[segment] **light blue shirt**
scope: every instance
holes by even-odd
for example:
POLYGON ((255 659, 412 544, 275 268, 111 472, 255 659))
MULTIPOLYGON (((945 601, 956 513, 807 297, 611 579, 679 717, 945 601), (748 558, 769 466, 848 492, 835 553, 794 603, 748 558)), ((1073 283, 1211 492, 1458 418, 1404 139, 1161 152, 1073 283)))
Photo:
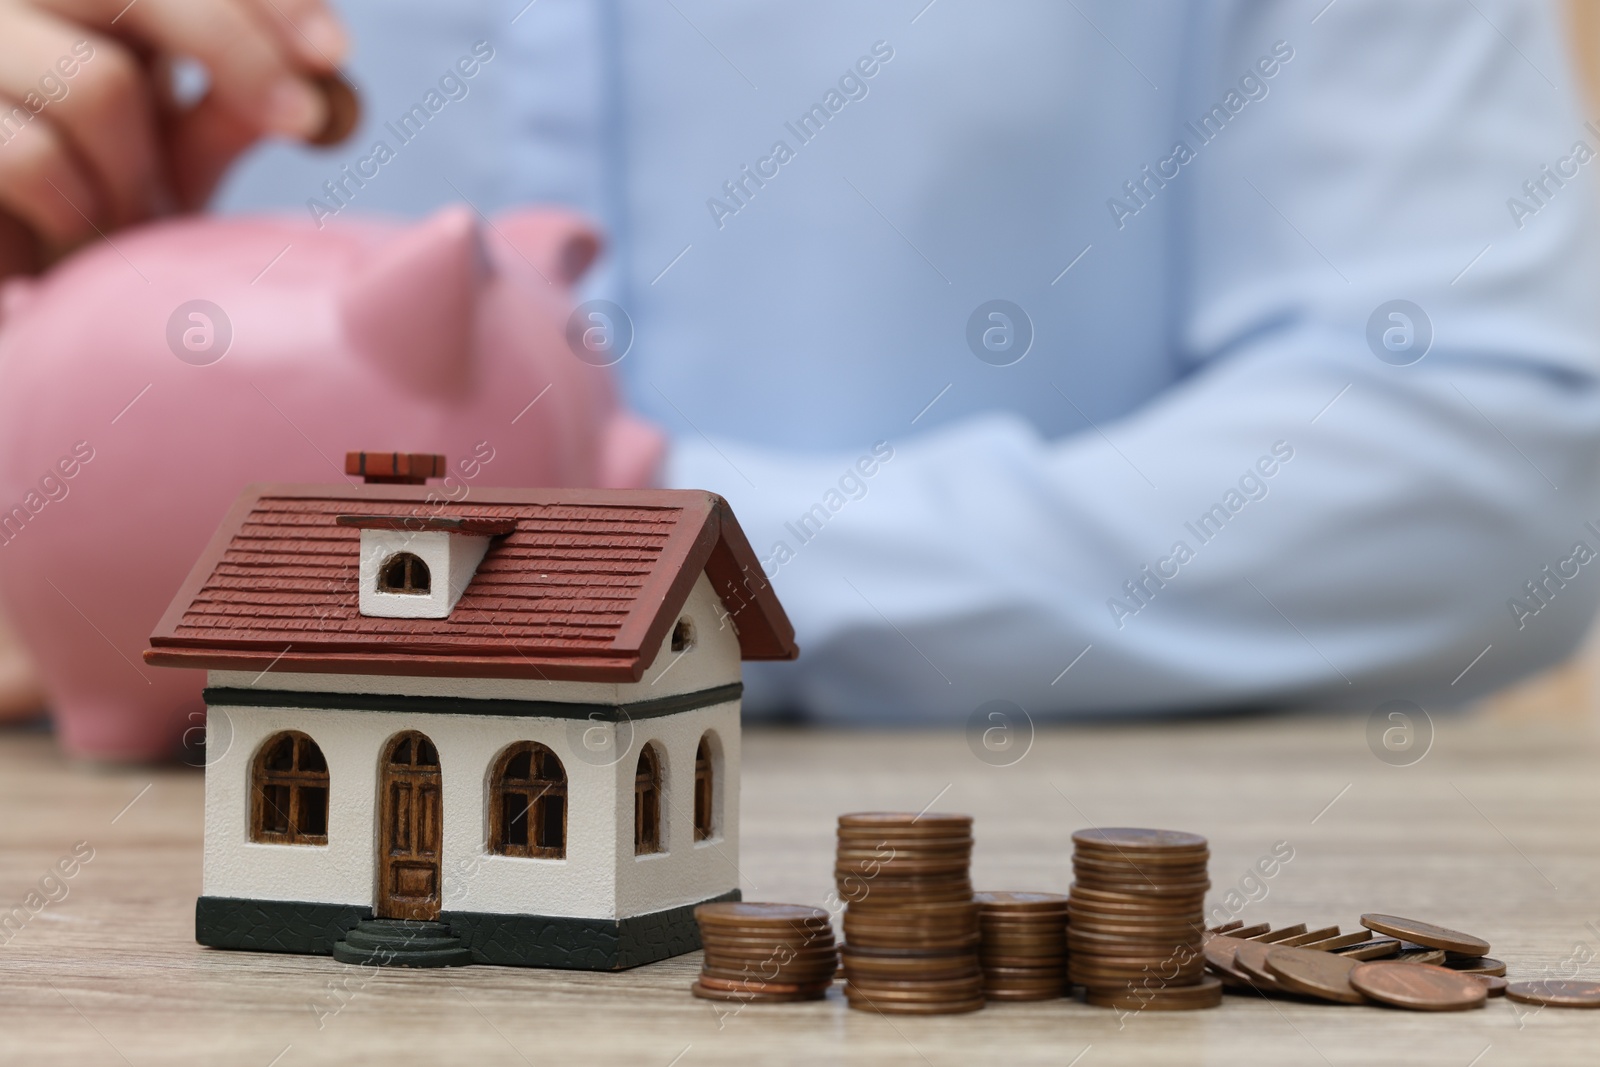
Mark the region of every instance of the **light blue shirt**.
POLYGON ((589 290, 626 308, 636 339, 619 368, 630 402, 671 430, 670 482, 726 494, 795 622, 803 659, 748 671, 748 706, 838 720, 962 721, 986 700, 1012 700, 1036 717, 1414 699, 1428 706, 1478 694, 1567 654, 1584 631, 1600 593, 1600 411, 1594 161, 1600 136, 1575 110, 1573 72, 1545 5, 1498 3, 1172 3, 823 0, 779 6, 732 0, 347 1, 368 119, 351 143, 330 153, 270 146, 236 171, 222 206, 301 210, 481 41, 494 54, 342 210, 420 213, 464 197, 485 213, 536 200, 572 203, 603 222, 613 246, 589 290))

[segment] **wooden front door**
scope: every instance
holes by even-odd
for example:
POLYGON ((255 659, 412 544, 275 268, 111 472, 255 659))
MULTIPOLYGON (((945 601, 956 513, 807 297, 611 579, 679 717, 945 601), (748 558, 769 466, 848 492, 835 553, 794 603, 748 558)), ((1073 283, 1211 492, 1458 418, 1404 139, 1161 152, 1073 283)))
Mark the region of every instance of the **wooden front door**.
POLYGON ((441 857, 441 777, 437 749, 425 735, 412 731, 397 736, 389 742, 380 770, 380 828, 377 915, 383 918, 433 920, 440 915, 441 857))

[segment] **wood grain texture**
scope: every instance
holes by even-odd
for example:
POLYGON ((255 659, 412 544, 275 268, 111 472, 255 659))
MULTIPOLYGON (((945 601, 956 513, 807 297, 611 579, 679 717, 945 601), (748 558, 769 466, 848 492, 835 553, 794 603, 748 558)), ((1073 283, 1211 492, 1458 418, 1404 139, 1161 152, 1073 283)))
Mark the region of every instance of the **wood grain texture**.
MULTIPOLYGON (((698 952, 617 975, 471 967, 445 972, 368 972, 323 958, 213 951, 193 944, 194 901, 200 890, 202 776, 192 770, 91 772, 64 765, 47 737, 0 735, 0 922, 80 840, 96 851, 66 884, 68 895, 0 937, 0 1063, 243 1065, 458 1063, 515 1065, 569 1062, 693 1066, 706 1063, 1067 1064, 1091 1045, 1077 1067, 1170 1063, 1273 1067, 1285 1064, 1471 1064, 1592 1064, 1599 1032, 1596 1014, 1493 1002, 1481 1010, 1440 1015, 1227 997, 1219 1010, 1119 1018, 1114 1012, 1069 1002, 1007 1004, 960 1017, 888 1020, 846 1008, 837 989, 822 1003, 731 1008, 690 997, 698 952)), ((1000 769, 976 761, 960 733, 858 734, 748 730, 744 739, 742 887, 748 899, 824 904, 830 890, 835 816, 849 810, 938 808, 975 814, 974 880, 980 888, 1064 891, 1070 878, 1070 832, 1088 824, 1193 829, 1211 839, 1212 906, 1279 840, 1296 850, 1241 920, 1353 927, 1363 911, 1399 912, 1483 935, 1516 981, 1538 978, 1583 946, 1600 957, 1600 748, 1589 720, 1551 723, 1439 717, 1433 751, 1414 767, 1387 767, 1368 751, 1362 717, 1291 717, 1043 731, 1021 763, 1000 769)))

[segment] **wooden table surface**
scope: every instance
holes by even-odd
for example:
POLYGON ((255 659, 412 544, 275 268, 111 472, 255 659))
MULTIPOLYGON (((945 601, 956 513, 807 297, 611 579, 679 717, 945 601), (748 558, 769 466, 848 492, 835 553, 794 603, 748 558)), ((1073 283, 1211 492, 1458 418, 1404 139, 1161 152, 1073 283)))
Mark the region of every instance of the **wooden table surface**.
MULTIPOLYGON (((293 1065, 346 1063, 595 1064, 695 1065, 707 1063, 1036 1064, 1436 1064, 1454 1067, 1596 1062, 1600 1055, 1600 1012, 1519 1008, 1502 999, 1471 1013, 1433 1015, 1375 1008, 1318 1006, 1231 995, 1214 1011, 1127 1017, 1071 1001, 995 1006, 968 1016, 887 1018, 848 1009, 837 991, 821 1004, 716 1006, 688 995, 699 953, 615 975, 497 968, 367 972, 322 958, 218 952, 192 942, 193 904, 200 887, 202 780, 195 770, 92 770, 67 765, 42 734, 0 733, 0 913, 22 904, 57 860, 86 840, 94 855, 0 950, 0 1063, 293 1065)), ((1484 935, 1516 978, 1600 955, 1600 746, 1588 719, 1516 720, 1482 716, 1437 719, 1432 751, 1414 766, 1388 766, 1370 752, 1364 717, 1283 717, 1040 731, 1026 757, 1007 768, 979 762, 959 732, 898 734, 747 730, 745 746, 742 882, 747 898, 822 903, 830 887, 833 816, 846 810, 939 808, 976 815, 975 882, 980 888, 1066 890, 1071 831, 1086 825, 1144 825, 1199 831, 1212 840, 1213 905, 1278 841, 1295 853, 1242 918, 1351 927, 1364 910, 1414 915, 1484 935)))

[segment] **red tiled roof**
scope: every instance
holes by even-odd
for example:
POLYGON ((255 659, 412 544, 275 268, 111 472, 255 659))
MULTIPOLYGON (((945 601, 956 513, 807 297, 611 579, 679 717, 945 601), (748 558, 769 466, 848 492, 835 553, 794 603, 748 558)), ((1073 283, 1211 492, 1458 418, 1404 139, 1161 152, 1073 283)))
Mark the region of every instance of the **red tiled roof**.
POLYGON ((419 486, 365 484, 344 486, 268 485, 248 488, 227 516, 154 632, 144 658, 154 665, 198 668, 525 678, 620 682, 638 680, 649 666, 702 570, 707 574, 733 620, 745 659, 789 659, 798 654, 790 624, 725 500, 708 492, 653 490, 476 490, 462 503, 437 502, 438 491, 419 486), (513 532, 495 539, 448 619, 407 619, 364 617, 358 610, 360 528, 335 521, 353 513, 455 520, 515 520, 513 532))

